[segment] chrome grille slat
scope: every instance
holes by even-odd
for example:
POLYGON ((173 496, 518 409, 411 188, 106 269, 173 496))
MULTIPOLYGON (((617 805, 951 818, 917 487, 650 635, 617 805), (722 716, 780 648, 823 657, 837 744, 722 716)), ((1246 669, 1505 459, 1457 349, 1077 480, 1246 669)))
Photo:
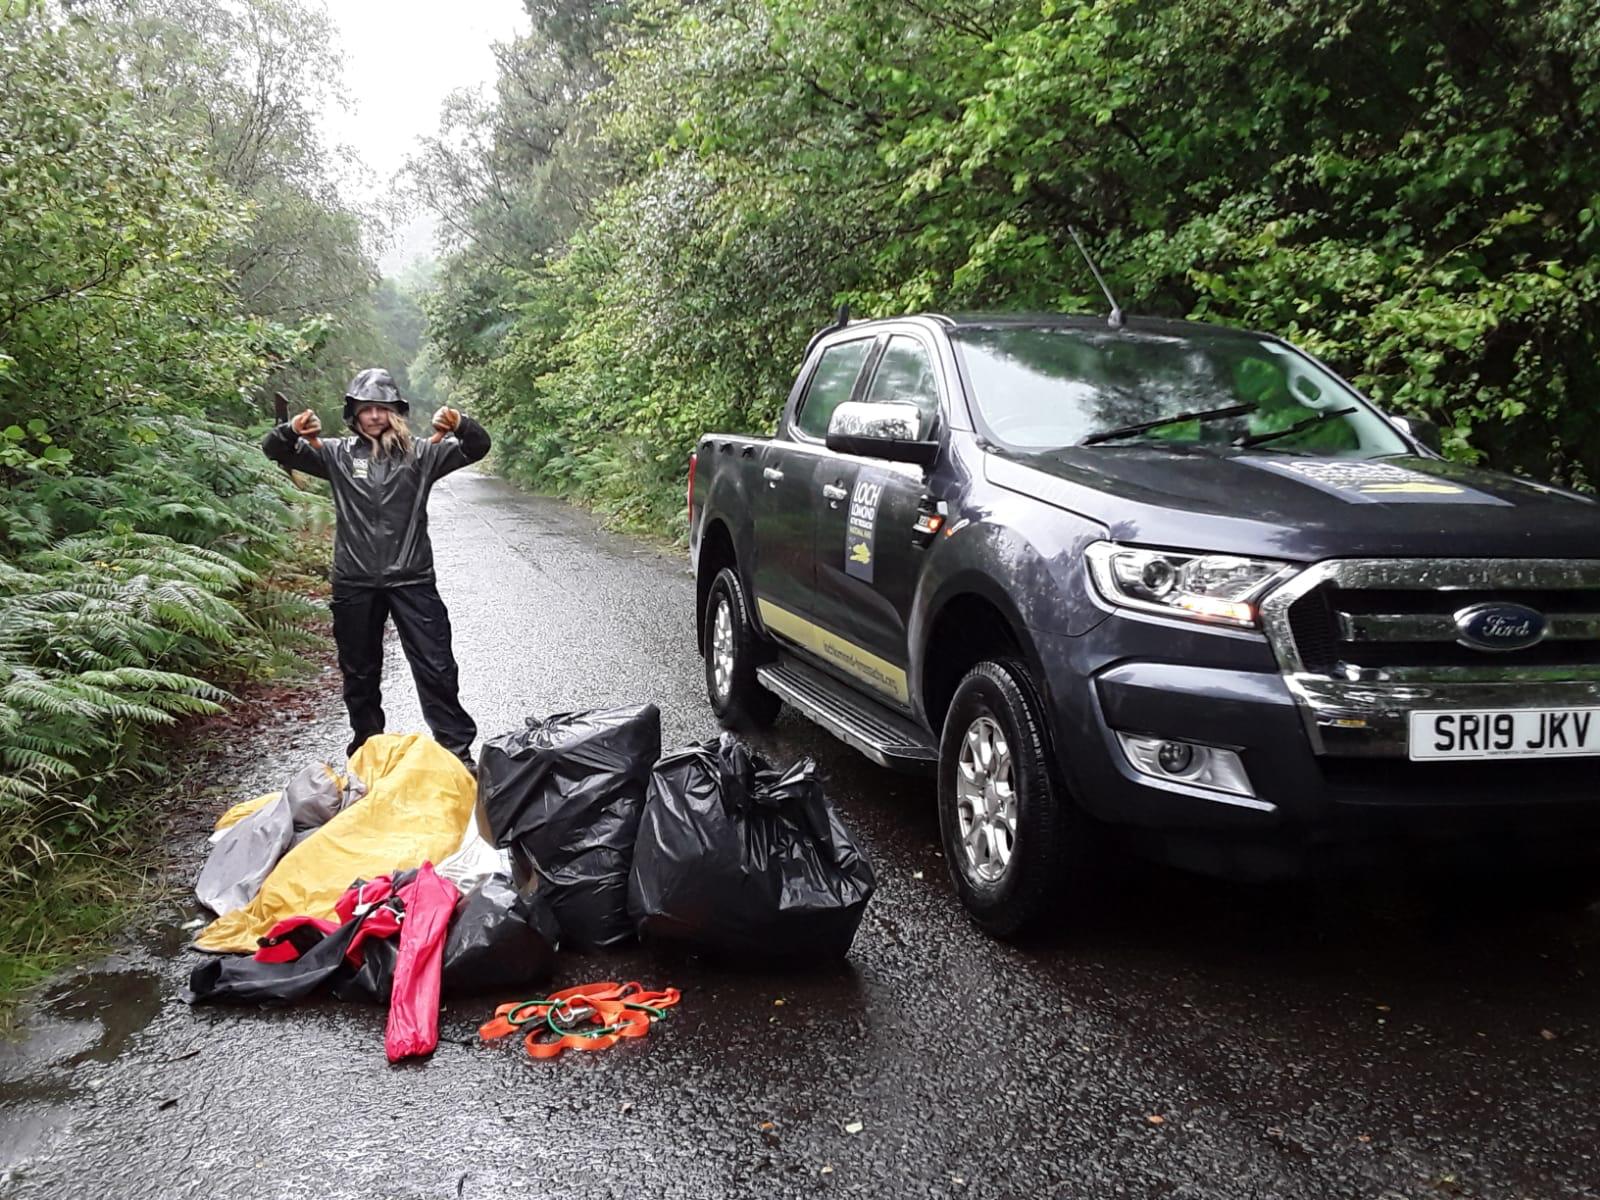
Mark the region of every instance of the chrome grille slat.
MULTIPOLYGON (((1343 642, 1395 643, 1456 642, 1461 635, 1451 615, 1424 613, 1355 613, 1336 611, 1336 617, 1343 642)), ((1576 640, 1600 640, 1600 614, 1575 613, 1571 614, 1546 614, 1548 628, 1543 641, 1576 640)))

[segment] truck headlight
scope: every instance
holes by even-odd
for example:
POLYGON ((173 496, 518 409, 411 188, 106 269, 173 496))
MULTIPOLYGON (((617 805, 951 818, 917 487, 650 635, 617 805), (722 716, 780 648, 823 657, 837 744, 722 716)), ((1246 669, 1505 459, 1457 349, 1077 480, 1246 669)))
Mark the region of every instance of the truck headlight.
POLYGON ((1112 604, 1173 617, 1244 628, 1259 627, 1257 601, 1270 589, 1297 571, 1296 566, 1278 561, 1230 555, 1171 551, 1130 547, 1099 541, 1085 550, 1094 583, 1101 597, 1112 604))

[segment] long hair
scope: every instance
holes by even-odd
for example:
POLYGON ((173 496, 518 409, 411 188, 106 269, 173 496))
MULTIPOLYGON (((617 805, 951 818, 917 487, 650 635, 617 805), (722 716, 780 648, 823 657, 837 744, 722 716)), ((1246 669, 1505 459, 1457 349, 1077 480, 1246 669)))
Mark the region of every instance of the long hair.
POLYGON ((407 459, 411 457, 414 446, 413 438, 408 423, 403 415, 391 409, 387 410, 388 416, 388 426, 377 438, 378 452, 381 457, 407 459))

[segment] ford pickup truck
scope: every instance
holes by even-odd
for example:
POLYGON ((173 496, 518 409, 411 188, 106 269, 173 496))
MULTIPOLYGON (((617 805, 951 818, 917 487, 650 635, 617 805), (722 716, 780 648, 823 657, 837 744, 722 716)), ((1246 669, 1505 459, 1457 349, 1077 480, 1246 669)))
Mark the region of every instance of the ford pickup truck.
POLYGON ((1027 315, 923 316, 835 324, 813 338, 772 439, 707 434, 690 463, 689 516, 698 637, 711 706, 727 727, 768 726, 785 703, 882 765, 934 773, 943 850, 959 897, 981 927, 1005 937, 1054 910, 1104 862, 1106 835, 1181 866, 1259 880, 1398 856, 1406 864, 1534 872, 1539 879, 1591 878, 1600 846, 1600 507, 1591 496, 1442 459, 1425 423, 1386 414, 1324 365, 1277 337, 1192 322, 1027 315))

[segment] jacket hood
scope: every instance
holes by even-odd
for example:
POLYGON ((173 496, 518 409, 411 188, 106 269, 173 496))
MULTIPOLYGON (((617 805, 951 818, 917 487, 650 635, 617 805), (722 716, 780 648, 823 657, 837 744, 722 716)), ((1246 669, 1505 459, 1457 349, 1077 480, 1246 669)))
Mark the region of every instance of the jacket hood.
POLYGON ((1403 557, 1412 556, 1600 558, 1600 503, 1581 494, 1495 472, 1428 458, 1351 459, 1231 449, 1092 446, 1028 453, 990 450, 985 468, 989 482, 1097 520, 1119 541, 1163 547, 1209 550, 1308 562, 1330 557, 1403 557))
POLYGON ((367 368, 358 373, 351 382, 344 397, 344 419, 351 429, 356 429, 355 417, 359 408, 366 405, 383 405, 405 416, 409 411, 409 404, 402 396, 390 373, 382 368, 367 368))

